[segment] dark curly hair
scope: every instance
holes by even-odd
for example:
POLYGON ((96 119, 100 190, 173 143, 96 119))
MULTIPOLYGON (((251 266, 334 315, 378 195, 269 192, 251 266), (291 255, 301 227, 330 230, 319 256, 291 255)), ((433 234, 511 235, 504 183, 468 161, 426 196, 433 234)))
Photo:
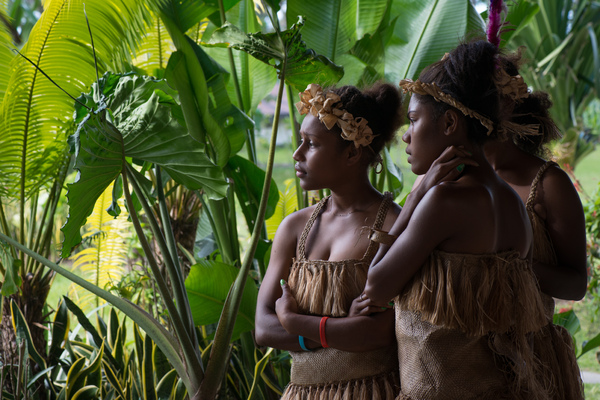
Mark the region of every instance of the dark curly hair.
MULTIPOLYGON (((443 59, 428 66, 419 76, 419 80, 425 83, 434 83, 444 92, 450 95, 465 106, 479 113, 488 118, 497 126, 499 119, 499 102, 498 93, 494 81, 494 75, 498 50, 494 45, 484 40, 477 40, 466 43, 460 44, 443 59)), ((466 117, 468 129, 468 139, 475 143, 481 144, 497 135, 497 129, 488 137, 487 130, 476 118, 466 117)), ((434 120, 439 118, 444 112, 453 107, 445 103, 436 101, 432 96, 413 94, 421 101, 432 106, 434 120)))
MULTIPOLYGON (((549 111, 553 104, 548 93, 543 91, 532 91, 528 97, 516 102, 509 98, 504 98, 501 102, 501 115, 511 122, 521 125, 539 125, 538 134, 534 135, 513 135, 511 139, 519 148, 527 153, 547 159, 550 153, 546 144, 555 139, 558 139, 561 135, 559 130, 552 118, 549 111)), ((519 75, 519 71, 522 61, 522 49, 519 49, 516 53, 498 56, 500 66, 511 76, 519 75)))
MULTIPOLYGON (((343 109, 352 114, 354 118, 361 117, 367 120, 368 124, 375 136, 369 147, 374 151, 367 151, 363 152, 363 157, 370 165, 376 162, 379 154, 386 144, 391 143, 395 136, 397 130, 403 122, 402 101, 398 88, 390 84, 380 82, 368 88, 361 90, 354 86, 348 85, 337 88, 333 87, 326 90, 340 96, 343 109)), ((352 142, 344 140, 340 137, 343 147, 352 144, 352 142)), ((336 125, 332 130, 341 132, 340 128, 336 125)))

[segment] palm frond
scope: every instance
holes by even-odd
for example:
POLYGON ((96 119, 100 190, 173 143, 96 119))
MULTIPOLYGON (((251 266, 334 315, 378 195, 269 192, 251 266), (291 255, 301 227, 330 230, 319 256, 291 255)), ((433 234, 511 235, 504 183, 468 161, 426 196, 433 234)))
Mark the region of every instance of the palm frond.
MULTIPOLYGON (((128 215, 122 199, 120 200, 121 214, 115 219, 106 212, 112 201, 112 183, 99 198, 95 205, 93 213, 88 219, 84 228, 86 232, 83 236, 84 242, 88 242, 88 247, 76 254, 73 259, 73 269, 78 269, 84 278, 99 287, 108 289, 110 285, 116 285, 126 272, 128 247, 126 241, 129 225, 127 221, 128 215)), ((86 311, 100 305, 105 301, 78 286, 73 286, 72 291, 76 292, 74 297, 79 299, 77 304, 86 311)))
MULTIPOLYGON (((28 197, 47 182, 51 182, 60 160, 61 149, 66 147, 66 128, 72 123, 73 101, 56 87, 34 67, 21 57, 15 57, 10 66, 10 76, 4 100, 0 108, 0 157, 3 161, 0 166, 0 190, 8 194, 18 193, 22 197, 28 197)), ((96 78, 91 42, 83 10, 83 0, 50 0, 45 2, 45 10, 32 31, 22 53, 38 66, 70 94, 77 96, 93 83, 96 78)), ((150 13, 144 2, 133 0, 86 0, 85 6, 89 19, 99 63, 100 72, 110 69, 118 70, 130 64, 132 51, 137 47, 145 30, 145 22, 149 22, 150 13)))
POLYGON ((147 28, 146 35, 138 50, 137 56, 133 62, 135 66, 143 70, 147 75, 162 78, 170 56, 176 49, 170 36, 166 28, 159 17, 155 16, 147 28))
POLYGON ((12 39, 8 31, 5 26, 1 21, 3 19, 8 19, 4 9, 2 6, 2 2, 0 2, 0 102, 2 101, 9 79, 9 65, 15 54, 10 49, 12 43, 12 39))

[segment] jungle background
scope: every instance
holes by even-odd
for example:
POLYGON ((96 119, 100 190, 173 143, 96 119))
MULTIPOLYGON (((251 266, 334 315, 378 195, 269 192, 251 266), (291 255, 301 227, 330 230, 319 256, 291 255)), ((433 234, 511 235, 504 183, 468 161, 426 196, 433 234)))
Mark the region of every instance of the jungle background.
MULTIPOLYGON (((0 275, 2 299, 0 333, 0 398, 15 399, 214 399, 275 399, 289 380, 289 354, 255 346, 251 335, 257 291, 268 263, 271 239, 283 217, 323 194, 301 192, 295 178, 291 156, 297 142, 298 116, 290 106, 308 83, 368 85, 382 79, 392 82, 417 76, 423 67, 438 59, 462 39, 484 34, 488 3, 468 0, 301 0, 208 0, 0 0, 0 275)), ((600 151, 596 150, 600 129, 600 2, 591 0, 509 0, 501 46, 510 51, 525 45, 522 73, 530 88, 548 91, 554 103, 552 113, 564 137, 552 145, 552 156, 571 174, 585 207, 588 236, 589 287, 584 301, 559 303, 555 319, 573 334, 582 370, 600 372, 598 349, 600 338, 598 283, 600 184, 600 151)), ((415 180, 405 161, 403 143, 399 141, 384 151, 384 172, 371 178, 377 189, 392 191, 400 203, 415 180)), ((586 399, 600 398, 600 384, 586 384, 586 399)))

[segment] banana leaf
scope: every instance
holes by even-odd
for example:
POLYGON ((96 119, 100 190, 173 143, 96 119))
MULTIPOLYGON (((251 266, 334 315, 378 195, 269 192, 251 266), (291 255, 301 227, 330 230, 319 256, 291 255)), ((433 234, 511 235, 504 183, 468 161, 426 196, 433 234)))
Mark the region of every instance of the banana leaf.
POLYGON ((289 0, 287 4, 287 10, 286 14, 288 25, 291 25, 300 15, 306 19, 306 24, 303 30, 303 37, 308 47, 337 63, 342 63, 340 56, 347 54, 354 45, 356 41, 362 38, 367 34, 372 34, 377 30, 391 2, 387 0, 362 1, 350 0, 333 0, 329 1, 313 0, 289 0))
POLYGON ((484 35, 484 23, 471 2, 467 0, 460 1, 452 0, 406 0, 393 2, 391 15, 397 15, 401 16, 395 25, 394 34, 386 50, 386 76, 389 81, 396 82, 405 78, 415 78, 424 67, 438 60, 447 52, 453 49, 461 39, 471 35, 484 35))

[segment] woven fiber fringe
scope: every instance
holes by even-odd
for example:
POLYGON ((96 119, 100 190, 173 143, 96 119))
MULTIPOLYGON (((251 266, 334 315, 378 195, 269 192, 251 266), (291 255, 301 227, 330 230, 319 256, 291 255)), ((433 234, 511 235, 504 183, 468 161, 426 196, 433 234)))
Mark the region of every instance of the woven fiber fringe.
POLYGON ((496 355, 496 361, 497 365, 504 374, 509 384, 507 388, 515 400, 548 400, 552 399, 548 385, 540 376, 540 370, 544 367, 541 362, 536 356, 531 342, 533 334, 525 335, 518 335, 511 332, 500 334, 490 334, 489 339, 489 347, 496 355))
POLYGON ((533 212, 529 213, 534 236, 533 245, 533 253, 534 259, 551 265, 557 265, 557 257, 545 225, 543 221, 541 221, 539 216, 533 212))
POLYGON ((394 400, 399 393, 400 385, 396 372, 351 381, 334 383, 322 385, 296 385, 292 383, 287 387, 282 397, 282 400, 394 400))
POLYGON ((456 254, 435 251, 429 259, 429 264, 424 265, 409 284, 400 299, 400 308, 421 312, 423 320, 450 329, 457 329, 470 336, 482 336, 490 332, 504 333, 509 331, 518 336, 538 330, 547 324, 536 278, 526 260, 521 260, 517 252, 509 252, 486 256, 482 255, 456 254), (484 264, 482 257, 489 258, 484 264))
POLYGON ((289 285, 298 303, 299 313, 340 317, 346 316, 352 302, 363 290, 366 282, 368 267, 367 263, 358 263, 352 264, 348 261, 338 262, 322 262, 312 260, 308 261, 297 261, 289 273, 289 285))
POLYGON ((549 324, 534 335, 534 350, 537 357, 540 361, 539 380, 547 387, 552 399, 559 400, 580 400, 584 399, 584 389, 573 346, 573 341, 568 331, 564 327, 551 324, 549 324))

